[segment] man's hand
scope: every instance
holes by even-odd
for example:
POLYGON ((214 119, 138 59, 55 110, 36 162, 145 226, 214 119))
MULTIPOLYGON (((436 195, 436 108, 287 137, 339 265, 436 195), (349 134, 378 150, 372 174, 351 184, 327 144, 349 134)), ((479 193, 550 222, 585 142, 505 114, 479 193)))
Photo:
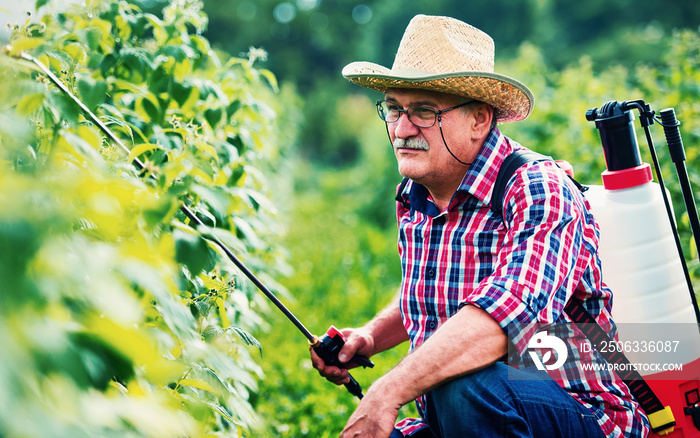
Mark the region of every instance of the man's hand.
POLYGON ((398 412, 401 405, 392 401, 391 393, 391 389, 381 389, 381 379, 370 388, 348 421, 339 438, 388 438, 393 431, 395 422, 398 416, 398 412))
POLYGON ((362 328, 356 329, 347 328, 340 331, 345 339, 345 344, 339 353, 338 358, 341 363, 345 364, 342 368, 333 366, 327 366, 311 347, 310 351, 313 367, 317 369, 322 376, 336 385, 344 384, 349 382, 349 372, 346 370, 359 366, 353 362, 347 363, 355 354, 359 354, 368 358, 373 354, 374 342, 372 337, 367 330, 362 328))
POLYGON ((482 309, 468 304, 446 321, 426 342, 409 354, 390 371, 375 382, 370 388, 349 420, 341 437, 389 437, 401 406, 411 401, 446 382, 494 363, 507 352, 507 337, 496 321, 482 309))
POLYGON ((312 349, 310 353, 313 365, 321 375, 337 385, 349 383, 348 370, 358 365, 346 362, 356 354, 368 358, 408 340, 408 334, 403 324, 399 304, 399 295, 381 311, 369 322, 361 328, 352 329, 348 328, 340 330, 345 340, 345 344, 339 353, 339 361, 347 365, 343 367, 328 367, 324 363, 312 349))

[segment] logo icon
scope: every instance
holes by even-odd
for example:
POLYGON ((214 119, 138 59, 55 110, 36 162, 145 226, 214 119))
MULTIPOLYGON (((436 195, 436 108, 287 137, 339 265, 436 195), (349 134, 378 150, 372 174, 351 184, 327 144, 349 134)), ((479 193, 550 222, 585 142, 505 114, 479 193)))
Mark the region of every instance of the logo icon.
POLYGON ((565 362, 568 356, 566 344, 560 339, 543 331, 536 334, 528 343, 528 349, 546 349, 547 351, 543 354, 542 359, 533 351, 528 351, 529 354, 538 370, 554 370, 560 368, 565 362), (552 358, 552 350, 556 355, 556 361, 552 364, 548 364, 552 358))

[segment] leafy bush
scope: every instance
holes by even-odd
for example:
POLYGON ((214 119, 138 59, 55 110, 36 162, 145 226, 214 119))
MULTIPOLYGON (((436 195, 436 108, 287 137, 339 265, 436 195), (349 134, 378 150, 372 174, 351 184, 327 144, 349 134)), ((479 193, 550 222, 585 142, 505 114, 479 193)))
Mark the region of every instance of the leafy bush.
POLYGON ((182 201, 228 245, 271 286, 278 270, 285 268, 282 250, 273 250, 269 242, 277 236, 276 209, 268 197, 273 182, 266 176, 277 170, 296 129, 293 111, 278 117, 280 105, 295 106, 295 93, 284 88, 280 93, 273 73, 253 66, 266 53, 252 48, 246 60, 215 53, 201 33, 208 22, 197 1, 174 1, 157 17, 125 1, 89 0, 83 4, 14 29, 8 55, 1 57, 0 122, 0 342, 4 357, 0 364, 0 436, 168 436, 242 436, 257 420, 249 401, 261 371, 255 360, 260 345, 248 332, 261 324, 265 302, 216 247, 201 235, 177 208, 182 201), (45 64, 132 150, 128 157, 77 106, 31 63, 17 58, 21 51, 32 55, 45 64), (141 173, 128 162, 137 157, 146 164, 141 173))

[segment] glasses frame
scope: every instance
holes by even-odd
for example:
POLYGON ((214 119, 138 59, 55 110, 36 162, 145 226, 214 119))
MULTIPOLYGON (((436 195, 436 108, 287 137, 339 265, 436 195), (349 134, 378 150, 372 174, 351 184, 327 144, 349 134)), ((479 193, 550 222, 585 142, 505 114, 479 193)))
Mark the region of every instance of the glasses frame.
POLYGON ((435 110, 429 107, 422 105, 409 106, 407 109, 399 108, 396 103, 383 100, 376 101, 376 106, 379 117, 386 123, 395 123, 399 121, 402 113, 406 114, 409 121, 416 127, 426 129, 433 127, 436 123, 441 123, 442 114, 449 111, 465 106, 477 101, 473 99, 458 105, 440 110, 435 110), (414 122, 411 118, 411 114, 410 112, 412 108, 422 108, 434 113, 435 116, 432 123, 428 126, 422 126, 414 122), (398 116, 395 121, 387 121, 385 115, 383 115, 382 106, 383 103, 395 105, 397 106, 398 116))

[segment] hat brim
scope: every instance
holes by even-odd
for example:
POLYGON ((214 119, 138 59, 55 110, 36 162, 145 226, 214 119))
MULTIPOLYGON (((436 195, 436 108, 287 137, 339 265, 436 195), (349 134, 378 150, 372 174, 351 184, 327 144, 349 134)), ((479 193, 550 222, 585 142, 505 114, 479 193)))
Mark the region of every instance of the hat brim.
POLYGON ((343 68, 342 75, 348 80, 360 86, 384 93, 390 88, 405 88, 430 90, 475 99, 492 105, 496 111, 497 122, 512 122, 526 119, 534 108, 534 96, 527 86, 512 78, 501 74, 479 71, 472 71, 452 72, 448 74, 436 74, 418 70, 392 70, 374 63, 364 62, 354 62, 343 68))

